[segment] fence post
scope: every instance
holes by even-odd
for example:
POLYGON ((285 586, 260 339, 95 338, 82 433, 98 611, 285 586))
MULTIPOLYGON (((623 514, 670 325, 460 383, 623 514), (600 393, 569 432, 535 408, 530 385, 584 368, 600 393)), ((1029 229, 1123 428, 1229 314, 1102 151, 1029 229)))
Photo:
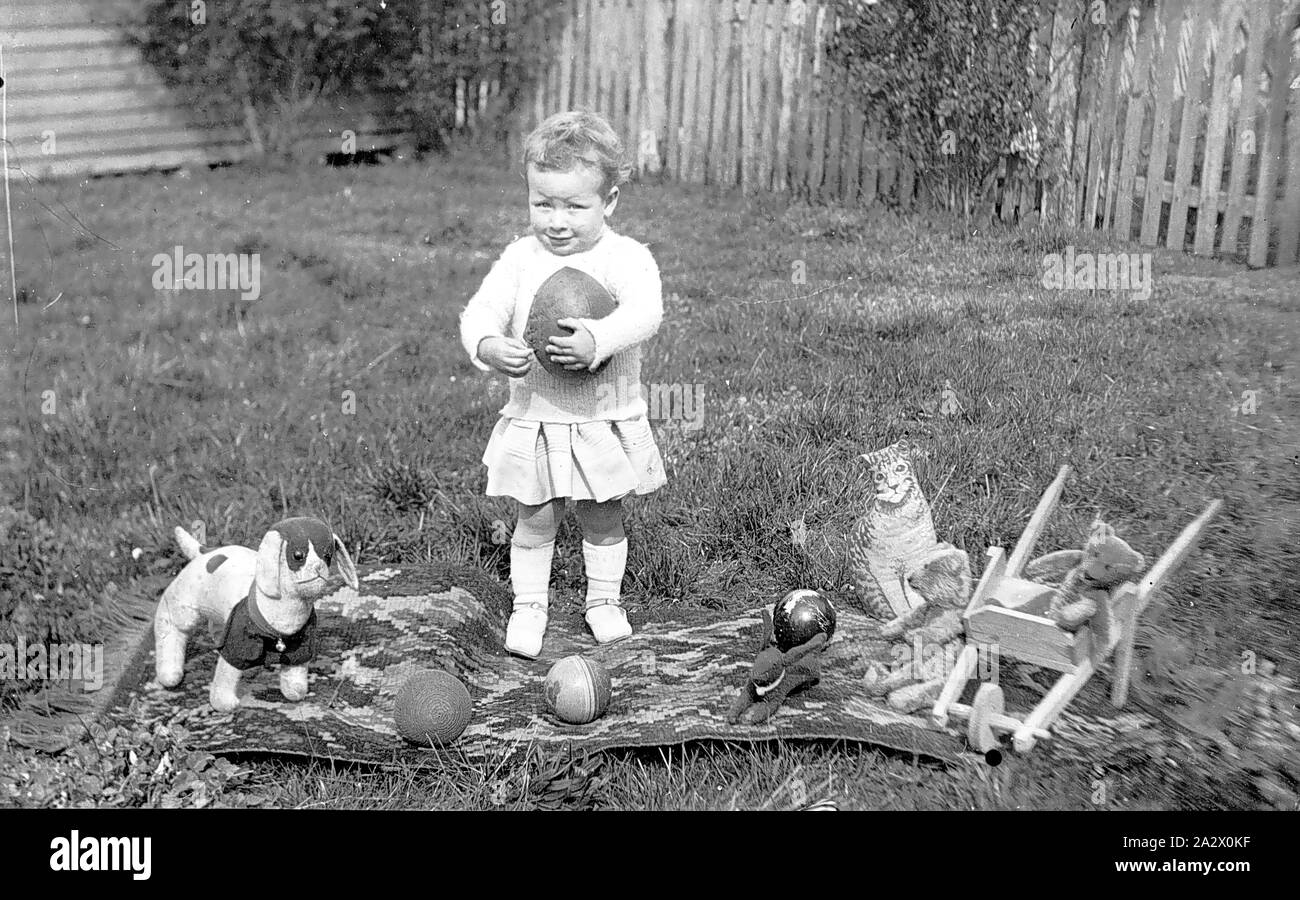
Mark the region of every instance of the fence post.
POLYGON ((1258 86, 1274 3, 1270 0, 1259 0, 1252 8, 1245 66, 1242 82, 1240 103, 1235 131, 1227 203, 1219 252, 1234 256, 1238 254, 1240 224, 1246 205, 1247 181, 1252 160, 1257 151, 1258 136, 1255 121, 1258 86))
POLYGON ((682 43, 682 94, 680 122, 676 136, 678 144, 676 176, 683 180, 692 180, 692 157, 698 142, 696 127, 698 115, 698 86, 702 41, 697 0, 677 0, 674 18, 674 39, 682 43))
MULTIPOLYGON (((1288 86, 1289 109, 1286 143, 1288 150, 1288 166, 1286 176, 1286 193, 1281 202, 1278 218, 1279 236, 1276 266, 1287 266, 1300 260, 1300 198, 1300 62, 1291 71, 1282 73, 1282 79, 1288 86)), ((1289 27, 1278 33, 1290 35, 1294 20, 1283 24, 1289 27)), ((1292 16, 1297 12, 1296 4, 1291 4, 1292 16)))
POLYGON ((1191 180, 1197 132, 1204 115, 1204 106, 1201 101, 1210 22, 1214 11, 1200 8, 1194 12, 1196 18, 1188 60, 1189 67, 1185 78, 1182 117, 1179 133, 1170 211, 1165 244, 1168 249, 1183 249, 1191 194, 1191 180))
POLYGON ((785 3, 780 0, 773 0, 767 7, 762 40, 762 51, 763 65, 760 71, 762 91, 760 106, 763 121, 758 135, 757 158, 757 184, 762 189, 772 189, 774 182, 774 144, 778 119, 780 114, 780 104, 778 94, 781 62, 780 47, 785 3))
POLYGON ((1141 228, 1139 239, 1144 246, 1157 245, 1166 187, 1164 175, 1168 157, 1168 145, 1171 122, 1174 82, 1179 56, 1183 21, 1189 9, 1186 0, 1164 0, 1165 26, 1158 73, 1151 143, 1149 149, 1141 228))
POLYGON ((1271 72, 1272 76, 1267 122, 1259 150, 1259 175, 1255 193, 1255 212, 1251 227, 1251 238, 1248 265, 1258 267, 1266 266, 1271 232, 1271 215, 1279 209, 1276 200, 1277 178, 1283 138, 1284 122, 1288 104, 1289 85, 1290 30, 1285 27, 1289 3, 1283 2, 1277 6, 1269 36, 1273 43, 1271 72))
POLYGON ((1205 155, 1201 177, 1201 185, 1193 250, 1196 255, 1208 256, 1214 253, 1218 213, 1224 208, 1221 199, 1224 153, 1230 108, 1228 92, 1233 73, 1232 62, 1237 26, 1244 18, 1244 8, 1236 4, 1224 4, 1220 22, 1218 47, 1215 57, 1210 106, 1207 121, 1205 155))
POLYGON ((785 191, 790 185, 790 161, 795 122, 795 110, 802 73, 802 36, 807 14, 805 0, 789 0, 782 28, 780 54, 780 110, 777 118, 774 169, 772 183, 774 190, 785 191))
POLYGON ((813 37, 813 58, 810 106, 811 116, 811 128, 808 185, 809 197, 814 200, 821 195, 825 166, 827 117, 829 103, 824 85, 826 78, 825 70, 827 65, 824 50, 828 4, 824 3, 818 6, 813 37))
MULTIPOLYGON (((1124 61, 1129 29, 1130 7, 1126 7, 1114 28, 1108 21, 1104 27, 1105 45, 1105 69, 1100 82, 1101 106, 1097 121, 1091 125, 1089 140, 1088 167, 1084 188, 1086 204, 1083 224, 1090 229, 1096 228, 1103 178, 1109 175, 1109 167, 1103 171, 1102 160, 1107 158, 1114 159, 1119 149, 1115 141, 1117 102, 1120 76, 1124 61)), ((1114 179, 1106 179, 1107 207, 1113 201, 1114 179)), ((1101 210, 1102 219, 1106 218, 1106 208, 1101 210)))
POLYGON ((1092 24, 1086 0, 1073 4, 1069 11, 1073 16, 1072 20, 1067 67, 1073 81, 1071 93, 1073 108, 1069 111, 1070 137, 1069 175, 1066 184, 1064 213, 1071 227, 1078 227, 1084 199, 1089 141, 1096 104, 1103 43, 1100 29, 1092 24))

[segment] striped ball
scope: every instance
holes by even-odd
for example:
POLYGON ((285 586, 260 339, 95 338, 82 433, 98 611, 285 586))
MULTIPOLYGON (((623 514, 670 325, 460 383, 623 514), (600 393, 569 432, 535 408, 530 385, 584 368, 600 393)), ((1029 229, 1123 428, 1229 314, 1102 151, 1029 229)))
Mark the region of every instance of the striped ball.
POLYGON ((544 692, 548 709, 561 720, 571 724, 587 724, 605 713, 610 701, 612 688, 609 674, 601 664, 581 656, 573 655, 560 660, 549 671, 545 681, 544 692))
POLYGON ((441 670, 421 670, 412 675, 400 688, 395 698, 394 709, 395 724, 399 733, 405 740, 424 746, 451 743, 461 736, 470 721, 472 706, 470 695, 465 685, 453 675, 441 670))

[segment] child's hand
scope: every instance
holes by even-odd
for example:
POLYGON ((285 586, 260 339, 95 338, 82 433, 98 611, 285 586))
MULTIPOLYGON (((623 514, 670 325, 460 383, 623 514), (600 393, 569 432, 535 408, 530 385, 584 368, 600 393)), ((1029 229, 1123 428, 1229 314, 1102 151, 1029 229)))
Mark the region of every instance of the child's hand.
POLYGON ((498 371, 513 377, 523 377, 531 369, 533 361, 533 350, 521 340, 505 337, 488 337, 479 342, 478 355, 480 360, 498 371))
POLYGON ((558 319, 557 324, 563 328, 572 330, 573 334, 565 336, 549 336, 546 350, 552 361, 563 366, 567 371, 581 371, 589 368, 595 357, 595 341, 588 329, 578 320, 573 318, 558 319))

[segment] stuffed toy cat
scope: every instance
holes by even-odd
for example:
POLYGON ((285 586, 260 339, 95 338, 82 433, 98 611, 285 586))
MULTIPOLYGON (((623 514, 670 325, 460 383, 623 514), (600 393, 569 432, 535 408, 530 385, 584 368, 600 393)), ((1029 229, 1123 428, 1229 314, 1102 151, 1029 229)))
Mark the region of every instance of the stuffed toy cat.
POLYGON ((875 492, 864 515, 858 521, 850 539, 849 558, 855 589, 866 606, 881 619, 880 637, 896 643, 891 652, 896 664, 888 668, 876 663, 869 667, 865 680, 869 696, 888 695, 890 707, 909 713, 934 701, 946 675, 946 667, 932 665, 961 651, 963 626, 960 616, 973 588, 967 552, 937 540, 929 506, 914 475, 912 460, 917 448, 904 439, 886 448, 862 455, 871 466, 875 492))
POLYGON ((877 616, 893 623, 886 626, 901 635, 902 628, 917 626, 930 604, 947 610, 969 594, 971 585, 969 561, 966 552, 937 539, 929 506, 914 474, 912 458, 917 449, 905 439, 886 448, 861 455, 872 468, 874 493, 850 536, 848 552, 853 585, 863 604, 877 616))

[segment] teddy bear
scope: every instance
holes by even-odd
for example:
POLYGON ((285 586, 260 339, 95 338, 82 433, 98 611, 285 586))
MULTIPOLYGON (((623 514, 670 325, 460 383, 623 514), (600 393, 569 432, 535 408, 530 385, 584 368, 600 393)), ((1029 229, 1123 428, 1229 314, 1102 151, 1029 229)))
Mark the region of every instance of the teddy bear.
POLYGON ((908 583, 924 599, 921 605, 904 615, 891 619, 881 626, 879 633, 882 638, 894 642, 891 648, 892 663, 888 666, 872 662, 864 678, 868 696, 886 696, 890 707, 900 712, 911 713, 933 704, 964 644, 962 614, 971 592, 971 580, 968 559, 963 551, 938 553, 909 576, 908 583))
POLYGON ((1117 536, 1111 525, 1096 521, 1082 550, 1069 550, 1048 554, 1035 560, 1025 567, 1026 577, 1036 580, 1048 578, 1053 570, 1059 571, 1067 565, 1071 566, 1048 603, 1045 615, 1065 631, 1074 632, 1091 620, 1098 610, 1098 604, 1107 602, 1113 588, 1139 575, 1145 567, 1145 558, 1117 536))

